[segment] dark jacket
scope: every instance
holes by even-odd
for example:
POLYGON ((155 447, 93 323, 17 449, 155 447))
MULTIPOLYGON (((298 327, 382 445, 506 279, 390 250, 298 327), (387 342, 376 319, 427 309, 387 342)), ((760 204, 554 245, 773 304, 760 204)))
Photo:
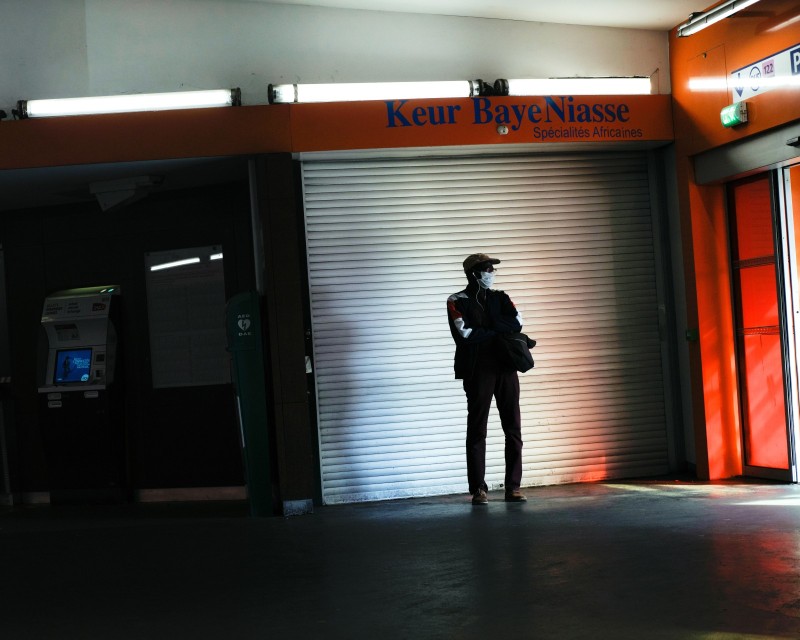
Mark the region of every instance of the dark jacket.
POLYGON ((519 332, 522 327, 522 320, 509 296, 502 291, 487 289, 484 301, 483 292, 471 286, 466 289, 450 296, 447 301, 449 325, 456 347, 454 361, 455 379, 465 379, 471 377, 475 371, 475 367, 482 349, 492 349, 495 336, 500 333, 519 332))

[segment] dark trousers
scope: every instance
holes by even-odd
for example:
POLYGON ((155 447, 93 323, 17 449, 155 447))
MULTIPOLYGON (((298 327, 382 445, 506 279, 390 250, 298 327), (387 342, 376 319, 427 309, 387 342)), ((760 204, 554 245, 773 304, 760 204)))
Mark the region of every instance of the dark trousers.
POLYGON ((487 489, 485 481, 487 423, 492 400, 494 396, 505 437, 505 490, 520 488, 522 473, 522 455, 521 418, 519 405, 520 389, 517 372, 498 371, 490 369, 477 371, 469 378, 463 381, 468 408, 466 447, 469 490, 471 494, 480 488, 487 489))

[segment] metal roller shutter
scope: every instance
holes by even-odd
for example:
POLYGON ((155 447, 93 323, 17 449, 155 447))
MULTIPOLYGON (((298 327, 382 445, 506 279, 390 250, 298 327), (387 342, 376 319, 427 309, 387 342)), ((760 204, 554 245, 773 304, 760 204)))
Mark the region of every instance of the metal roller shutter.
MULTIPOLYGON (((508 291, 525 320, 524 330, 537 340, 535 370, 521 376, 524 453, 523 486, 665 473, 669 470, 647 155, 641 152, 594 154, 310 161, 302 163, 324 501, 333 503, 467 491, 464 442, 466 411, 461 382, 453 379, 453 345, 446 318, 445 299, 467 284, 460 265, 466 255, 480 251, 501 257, 495 288, 508 291)), ((486 479, 491 489, 503 483, 503 436, 495 410, 490 417, 486 479)))

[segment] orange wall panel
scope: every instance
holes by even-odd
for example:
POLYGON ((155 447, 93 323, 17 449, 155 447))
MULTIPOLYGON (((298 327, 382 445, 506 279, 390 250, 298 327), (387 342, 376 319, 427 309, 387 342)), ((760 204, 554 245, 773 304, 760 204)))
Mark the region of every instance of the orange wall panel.
POLYGON ((773 90, 747 99, 750 115, 749 122, 732 129, 722 127, 719 116, 720 108, 733 103, 733 81, 729 76, 735 71, 786 50, 800 46, 800 4, 795 0, 762 0, 755 5, 692 36, 678 38, 674 30, 670 38, 670 55, 671 77, 677 130, 693 133, 681 137, 687 153, 693 154, 752 135, 800 118, 800 87, 773 90), (699 80, 721 80, 726 86, 713 90, 690 89, 690 84, 699 80))
POLYGON ((493 98, 278 105, 269 105, 23 120, 0 123, 0 169, 8 169, 176 158, 227 156, 265 153, 529 143, 670 141, 673 137, 670 96, 658 96, 493 98), (506 126, 507 134, 498 133, 498 126, 506 126))
POLYGON ((696 290, 704 292, 697 299, 698 308, 700 352, 702 360, 703 384, 702 392, 705 403, 705 443, 698 450, 707 449, 709 478, 730 477, 742 473, 737 382, 729 267, 729 255, 722 189, 712 187, 695 187, 691 190, 692 230, 694 242, 696 290))
POLYGON ((670 60, 678 186, 678 198, 681 220, 687 301, 686 327, 699 329, 699 343, 689 349, 697 472, 699 477, 715 479, 735 476, 742 472, 738 390, 731 302, 731 282, 727 238, 724 185, 699 186, 694 183, 692 155, 749 137, 800 118, 800 87, 773 90, 748 98, 749 122, 734 128, 724 129, 719 118, 720 109, 733 102, 731 73, 800 44, 800 3, 795 0, 762 0, 755 5, 692 36, 678 39, 675 29, 670 35, 670 60), (690 80, 722 80, 724 87, 710 91, 690 90, 690 80))
POLYGON ((243 155, 290 150, 291 145, 289 107, 282 105, 275 106, 222 108, 85 116, 0 122, 0 169, 10 169, 162 159, 243 155))
MULTIPOLYGON (((790 198, 792 206, 793 216, 795 222, 794 226, 796 237, 797 249, 800 249, 800 221, 800 164, 792 166, 789 170, 790 174, 791 189, 790 198)), ((796 255, 800 255, 799 251, 796 255)))

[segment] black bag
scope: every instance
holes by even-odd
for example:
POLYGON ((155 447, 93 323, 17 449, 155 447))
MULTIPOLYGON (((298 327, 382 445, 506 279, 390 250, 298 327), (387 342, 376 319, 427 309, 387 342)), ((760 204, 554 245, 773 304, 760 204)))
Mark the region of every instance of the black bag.
POLYGON ((498 334, 495 340, 497 355, 499 362, 504 366, 510 369, 523 373, 534 367, 534 362, 530 350, 536 345, 536 341, 529 338, 526 334, 517 332, 518 333, 510 333, 498 334))

